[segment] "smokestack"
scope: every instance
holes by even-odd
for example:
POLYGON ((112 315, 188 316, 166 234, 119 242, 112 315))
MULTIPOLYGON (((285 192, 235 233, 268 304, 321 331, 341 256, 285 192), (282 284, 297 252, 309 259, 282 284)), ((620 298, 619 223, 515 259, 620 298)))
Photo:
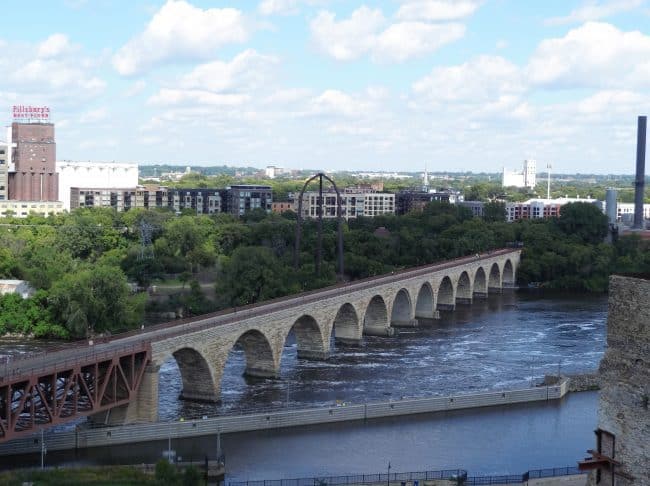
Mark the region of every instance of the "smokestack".
POLYGON ((646 136, 647 116, 638 116, 638 123, 637 147, 636 170, 635 193, 635 202, 634 223, 633 228, 638 229, 643 229, 644 225, 643 211, 644 201, 645 162, 646 142, 646 136))

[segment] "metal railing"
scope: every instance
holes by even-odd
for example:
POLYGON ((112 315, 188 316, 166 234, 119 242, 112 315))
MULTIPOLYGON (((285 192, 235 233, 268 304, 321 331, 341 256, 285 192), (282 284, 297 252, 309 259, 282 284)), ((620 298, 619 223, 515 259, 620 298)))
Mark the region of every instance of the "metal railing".
MULTIPOLYGON (((49 374, 70 369, 78 365, 86 365, 106 360, 111 360, 117 356, 133 354, 150 349, 151 342, 146 339, 135 344, 131 344, 112 349, 90 347, 85 353, 80 353, 74 349, 70 349, 66 351, 59 351, 55 353, 39 353, 38 357, 49 357, 53 359, 53 362, 44 364, 38 361, 30 366, 25 367, 21 366, 31 361, 27 360, 5 360, 0 367, 2 374, 0 374, 0 384, 12 377, 27 375, 36 375, 49 374)), ((74 346, 75 342, 70 344, 74 346)))
POLYGON ((564 467, 531 470, 522 474, 514 475, 490 476, 484 476, 468 477, 464 483, 468 486, 478 486, 504 484, 518 484, 526 482, 530 479, 534 479, 575 475, 579 475, 584 473, 579 470, 577 466, 568 466, 564 467))
POLYGON ((363 474, 323 477, 301 478, 273 480, 245 481, 243 482, 228 482, 229 486, 339 486, 381 483, 444 479, 456 480, 461 479, 467 475, 466 471, 459 469, 449 470, 410 472, 363 474))
POLYGON ((566 467, 532 470, 527 472, 528 478, 526 479, 536 479, 541 478, 562 476, 583 474, 577 466, 566 466, 566 467))
POLYGON ((325 477, 318 477, 274 480, 232 481, 228 482, 228 486, 338 486, 371 484, 395 482, 411 482, 415 480, 451 480, 467 486, 476 486, 510 484, 520 484, 532 479, 584 474, 575 466, 567 466, 565 467, 531 470, 522 474, 482 476, 467 476, 467 471, 462 469, 415 472, 363 474, 325 477))

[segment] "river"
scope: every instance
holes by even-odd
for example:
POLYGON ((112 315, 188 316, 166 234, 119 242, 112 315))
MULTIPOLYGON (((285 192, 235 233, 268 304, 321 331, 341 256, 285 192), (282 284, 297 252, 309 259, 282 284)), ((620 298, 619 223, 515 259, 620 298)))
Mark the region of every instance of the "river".
POLYGON ((604 350, 607 298, 601 295, 519 292, 492 296, 487 300, 458 306, 455 312, 443 312, 440 320, 427 321, 417 328, 400 329, 398 336, 392 338, 366 337, 363 347, 333 347, 329 361, 297 360, 295 340, 290 336, 281 360, 281 380, 244 379, 245 359, 242 350, 232 350, 223 377, 220 405, 185 402, 177 400, 182 387, 179 371, 174 359, 161 366, 159 412, 162 419, 175 419, 270 407, 330 405, 338 401, 357 403, 370 401, 530 386, 542 380, 545 374, 585 372, 596 369, 604 350))
MULTIPOLYGON (((220 414, 267 407, 331 405, 337 401, 356 403, 367 401, 534 386, 545 374, 585 372, 596 369, 604 350, 607 298, 601 295, 519 292, 494 296, 448 313, 417 328, 403 329, 393 338, 366 337, 363 347, 333 347, 330 361, 320 362, 297 359, 295 341, 290 339, 284 349, 280 380, 243 379, 244 359, 242 350, 232 350, 222 381, 222 405, 199 404, 177 400, 181 389, 180 373, 173 359, 161 367, 159 407, 161 419, 220 414)), ((462 467, 472 474, 505 474, 546 467, 574 465, 593 444, 593 430, 596 426, 597 393, 571 394, 560 402, 519 405, 378 420, 362 423, 325 425, 227 435, 221 439, 227 458, 228 479, 266 479, 383 471, 390 460, 393 472, 462 467)), ((152 462, 167 446, 166 442, 50 454, 51 463, 87 463, 152 462)), ((206 454, 213 458, 216 448, 216 437, 173 442, 173 446, 184 459, 201 459, 206 454)), ((35 458, 16 458, 19 464, 35 458)))

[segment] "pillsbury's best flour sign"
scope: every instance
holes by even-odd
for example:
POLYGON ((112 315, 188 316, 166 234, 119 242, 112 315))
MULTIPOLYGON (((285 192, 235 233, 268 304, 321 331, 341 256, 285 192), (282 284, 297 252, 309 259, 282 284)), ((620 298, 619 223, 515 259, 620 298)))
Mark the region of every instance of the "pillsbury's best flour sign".
POLYGON ((13 105, 12 111, 13 117, 13 121, 35 121, 50 122, 50 108, 46 106, 17 105, 13 105))

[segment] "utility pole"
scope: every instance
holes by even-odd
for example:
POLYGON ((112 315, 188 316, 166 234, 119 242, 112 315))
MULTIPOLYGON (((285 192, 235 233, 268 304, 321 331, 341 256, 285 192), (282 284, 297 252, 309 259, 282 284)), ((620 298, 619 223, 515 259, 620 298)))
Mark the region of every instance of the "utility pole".
POLYGON ((547 199, 551 200, 550 199, 550 184, 551 176, 550 174, 551 172, 552 165, 549 161, 547 164, 547 199))
POLYGON ((171 448, 171 424, 172 424, 171 420, 168 424, 168 451, 167 456, 168 462, 173 463, 172 459, 171 448))
POLYGON ((389 460, 388 465, 388 469, 387 482, 387 486, 390 486, 390 476, 391 464, 389 460))
POLYGON ((46 452, 46 449, 44 439, 44 429, 41 429, 41 469, 44 469, 44 460, 46 452))

